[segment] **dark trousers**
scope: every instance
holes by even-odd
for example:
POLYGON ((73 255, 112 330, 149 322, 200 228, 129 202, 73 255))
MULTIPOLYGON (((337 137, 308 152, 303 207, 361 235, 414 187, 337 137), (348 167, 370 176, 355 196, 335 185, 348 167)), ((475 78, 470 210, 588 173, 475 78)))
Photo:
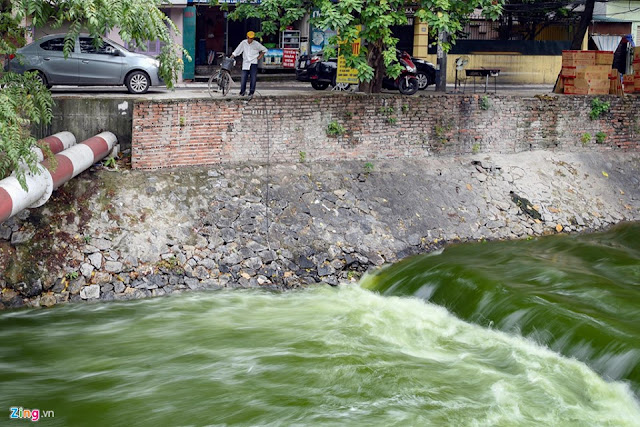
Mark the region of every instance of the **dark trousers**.
POLYGON ((250 70, 242 70, 241 83, 240 91, 240 95, 244 95, 246 90, 246 86, 247 80, 250 74, 250 86, 249 95, 253 95, 255 91, 257 78, 257 72, 258 68, 257 64, 253 64, 250 66, 250 70))

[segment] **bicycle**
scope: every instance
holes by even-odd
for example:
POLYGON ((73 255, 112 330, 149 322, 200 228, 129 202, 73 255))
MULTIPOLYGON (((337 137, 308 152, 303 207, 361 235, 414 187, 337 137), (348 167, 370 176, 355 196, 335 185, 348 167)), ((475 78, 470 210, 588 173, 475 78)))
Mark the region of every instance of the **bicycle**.
MULTIPOLYGON (((230 72, 236 63, 235 59, 231 57, 227 57, 222 60, 221 67, 209 78, 208 87, 209 94, 212 98, 214 92, 221 92, 223 96, 226 96, 233 82, 230 72)), ((224 58, 224 54, 220 53, 219 56, 224 58)))

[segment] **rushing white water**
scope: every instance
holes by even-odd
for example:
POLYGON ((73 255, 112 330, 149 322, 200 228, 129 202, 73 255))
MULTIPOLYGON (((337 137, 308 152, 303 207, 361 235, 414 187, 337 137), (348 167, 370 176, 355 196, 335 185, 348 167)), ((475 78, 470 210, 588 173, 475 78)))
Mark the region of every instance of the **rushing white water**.
POLYGON ((456 426, 591 425, 640 426, 640 407, 626 384, 606 382, 583 363, 563 357, 528 340, 461 321, 442 308, 415 298, 383 297, 352 285, 284 293, 246 291, 202 293, 139 301, 59 307, 52 310, 4 312, 0 316, 0 405, 55 410, 55 418, 45 419, 47 425, 375 425, 452 425, 456 426))

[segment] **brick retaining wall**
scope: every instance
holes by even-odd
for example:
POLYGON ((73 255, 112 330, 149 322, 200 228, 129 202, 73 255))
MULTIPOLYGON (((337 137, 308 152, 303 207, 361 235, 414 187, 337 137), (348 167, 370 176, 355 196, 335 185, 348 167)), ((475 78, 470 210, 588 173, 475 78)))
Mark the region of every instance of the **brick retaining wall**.
POLYGON ((325 94, 258 97, 247 103, 239 99, 150 100, 137 102, 133 110, 132 168, 157 168, 187 165, 252 162, 281 162, 316 161, 349 160, 372 160, 384 158, 418 158, 427 156, 485 152, 511 153, 540 149, 556 149, 568 151, 623 149, 638 150, 640 143, 640 97, 629 96, 625 98, 603 96, 599 98, 611 102, 611 111, 595 121, 589 118, 592 96, 546 96, 526 97, 510 95, 435 95, 405 97, 395 95, 325 94), (327 136, 327 127, 334 120, 346 130, 342 136, 327 136), (603 131, 607 136, 603 144, 597 144, 595 135, 603 131), (584 133, 591 134, 591 140, 585 144, 581 140, 584 133))

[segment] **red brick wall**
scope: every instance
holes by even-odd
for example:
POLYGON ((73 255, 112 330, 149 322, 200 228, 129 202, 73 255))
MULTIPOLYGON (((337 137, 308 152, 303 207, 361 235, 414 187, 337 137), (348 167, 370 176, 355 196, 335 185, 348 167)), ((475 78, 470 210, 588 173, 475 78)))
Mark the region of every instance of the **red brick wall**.
POLYGON ((248 103, 238 99, 211 99, 142 101, 135 104, 133 115, 132 162, 134 168, 156 168, 189 165, 203 165, 234 162, 267 162, 267 156, 273 162, 298 162, 302 151, 307 161, 363 160, 486 152, 510 153, 539 149, 556 149, 568 151, 623 149, 638 150, 640 143, 640 97, 599 97, 611 103, 611 111, 598 120, 589 120, 592 96, 547 96, 527 97, 507 95, 488 95, 488 108, 482 109, 482 95, 435 95, 404 97, 393 95, 378 95, 374 96, 314 93, 310 96, 257 97, 248 103), (344 136, 332 137, 327 135, 327 126, 335 119, 345 130, 344 136), (595 135, 602 131, 608 136, 603 144, 597 144, 595 135), (591 135, 591 141, 584 145, 581 139, 584 132, 591 135))

